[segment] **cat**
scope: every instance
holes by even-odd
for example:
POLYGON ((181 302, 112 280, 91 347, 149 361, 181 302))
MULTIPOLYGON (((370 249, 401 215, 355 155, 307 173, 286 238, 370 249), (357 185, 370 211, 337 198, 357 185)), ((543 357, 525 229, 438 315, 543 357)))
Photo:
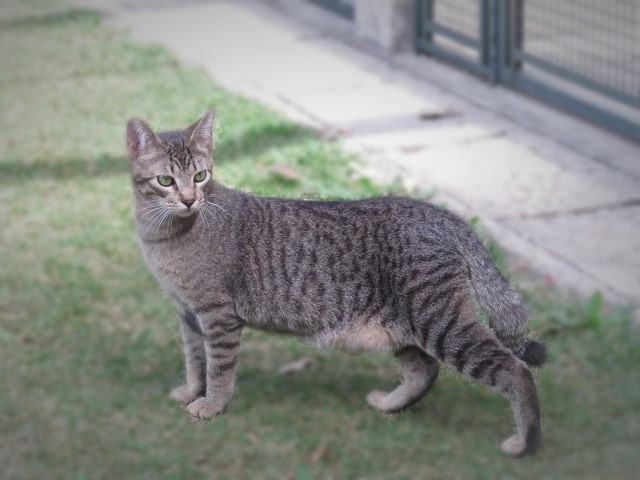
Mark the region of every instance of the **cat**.
POLYGON ((394 354, 404 379, 393 392, 372 391, 365 400, 381 412, 398 412, 420 400, 434 384, 441 362, 489 387, 495 387, 512 403, 517 432, 502 443, 502 450, 515 458, 536 452, 541 440, 540 414, 535 382, 527 365, 541 366, 547 357, 545 345, 526 336, 527 309, 520 296, 503 277, 473 229, 457 215, 427 202, 404 197, 386 197, 347 201, 310 201, 259 197, 224 187, 214 178, 214 114, 210 111, 184 130, 156 133, 141 119, 130 119, 126 131, 132 178, 136 231, 146 262, 173 301, 180 315, 186 367, 186 383, 170 393, 196 419, 209 419, 225 411, 234 393, 236 365, 243 327, 299 336, 317 345, 352 351, 375 350, 394 354), (489 317, 489 327, 478 319, 478 304, 489 317))

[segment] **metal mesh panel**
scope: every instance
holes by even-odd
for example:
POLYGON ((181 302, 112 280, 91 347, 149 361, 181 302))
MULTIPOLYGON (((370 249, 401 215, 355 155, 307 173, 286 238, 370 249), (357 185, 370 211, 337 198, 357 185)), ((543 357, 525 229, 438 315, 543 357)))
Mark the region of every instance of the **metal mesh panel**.
POLYGON ((438 0, 434 2, 434 18, 437 23, 441 24, 474 38, 479 38, 480 0, 438 0))
POLYGON ((417 20, 417 48, 429 54, 437 56, 458 65, 482 76, 488 75, 486 62, 482 61, 484 40, 484 29, 480 27, 485 18, 485 7, 488 0, 415 0, 417 20))
POLYGON ((522 37, 524 41, 522 49, 534 65, 537 59, 589 81, 599 84, 612 91, 621 93, 640 99, 640 0, 525 0, 524 5, 524 17, 522 37))
POLYGON ((640 142, 640 0, 416 0, 416 49, 467 69, 491 81, 503 83, 536 96, 640 142))

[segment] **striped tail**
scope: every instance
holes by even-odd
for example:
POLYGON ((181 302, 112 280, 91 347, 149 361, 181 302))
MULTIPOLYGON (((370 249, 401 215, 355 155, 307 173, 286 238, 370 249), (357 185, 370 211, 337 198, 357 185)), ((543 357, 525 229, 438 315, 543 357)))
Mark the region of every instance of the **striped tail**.
POLYGON ((489 318, 489 324, 503 345, 513 351, 515 355, 531 366, 540 366, 546 362, 546 346, 542 342, 532 339, 527 336, 528 309, 520 295, 507 281, 493 262, 489 253, 479 240, 475 238, 462 248, 469 270, 471 283, 475 291, 477 301, 489 318))

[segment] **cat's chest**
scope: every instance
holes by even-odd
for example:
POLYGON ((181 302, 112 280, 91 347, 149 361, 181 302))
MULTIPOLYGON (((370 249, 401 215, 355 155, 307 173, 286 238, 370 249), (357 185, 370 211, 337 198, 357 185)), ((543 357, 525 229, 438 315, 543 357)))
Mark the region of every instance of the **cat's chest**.
POLYGON ((203 254, 198 248, 187 246, 180 248, 175 248, 165 245, 143 245, 143 252, 149 266, 162 286, 172 295, 181 298, 188 298, 201 289, 210 288, 214 278, 210 273, 211 269, 202 264, 203 254))

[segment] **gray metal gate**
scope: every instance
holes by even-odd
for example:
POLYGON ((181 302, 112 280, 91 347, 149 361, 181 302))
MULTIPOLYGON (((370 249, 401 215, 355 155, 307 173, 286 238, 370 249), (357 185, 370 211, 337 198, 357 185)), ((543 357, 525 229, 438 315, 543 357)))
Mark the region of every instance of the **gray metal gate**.
POLYGON ((316 4, 331 11, 336 14, 350 20, 354 20, 354 0, 310 0, 311 2, 316 4))
POLYGON ((415 0, 416 29, 416 49, 466 68, 490 81, 503 83, 543 99, 628 137, 640 141, 640 0, 415 0))

